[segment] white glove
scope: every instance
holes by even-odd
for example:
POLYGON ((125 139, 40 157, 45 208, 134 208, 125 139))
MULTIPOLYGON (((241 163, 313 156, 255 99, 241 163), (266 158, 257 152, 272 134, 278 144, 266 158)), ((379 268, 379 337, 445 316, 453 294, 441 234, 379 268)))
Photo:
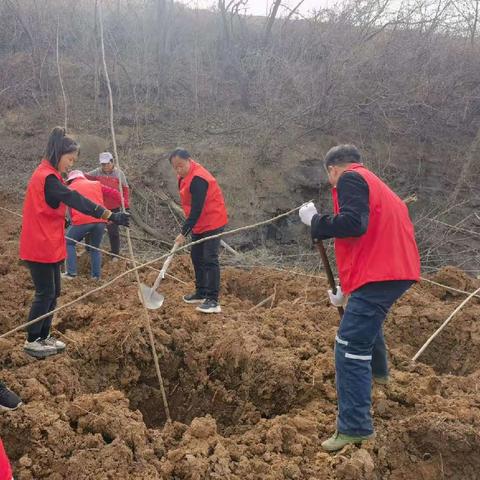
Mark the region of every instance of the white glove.
POLYGON ((331 304, 336 307, 345 307, 347 303, 347 296, 344 295, 340 286, 337 286, 337 289, 335 294, 332 293, 334 292, 330 289, 328 290, 328 294, 331 304))
POLYGON ((314 215, 318 214, 318 212, 313 202, 308 202, 308 203, 302 206, 299 211, 299 215, 301 220, 305 225, 310 226, 311 226, 311 222, 314 215))

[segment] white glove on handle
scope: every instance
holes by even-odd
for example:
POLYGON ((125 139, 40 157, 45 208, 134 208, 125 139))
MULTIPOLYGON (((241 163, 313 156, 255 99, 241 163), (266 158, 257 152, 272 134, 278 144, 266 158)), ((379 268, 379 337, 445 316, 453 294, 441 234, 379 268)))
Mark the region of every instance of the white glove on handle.
POLYGON ((345 307, 347 303, 347 296, 344 295, 340 286, 337 286, 337 290, 335 295, 331 289, 328 290, 328 292, 329 298, 332 305, 336 307, 345 307))
POLYGON ((305 225, 310 226, 311 226, 311 222, 314 215, 318 214, 318 212, 313 202, 308 202, 308 203, 302 206, 299 211, 299 215, 301 220, 305 225))

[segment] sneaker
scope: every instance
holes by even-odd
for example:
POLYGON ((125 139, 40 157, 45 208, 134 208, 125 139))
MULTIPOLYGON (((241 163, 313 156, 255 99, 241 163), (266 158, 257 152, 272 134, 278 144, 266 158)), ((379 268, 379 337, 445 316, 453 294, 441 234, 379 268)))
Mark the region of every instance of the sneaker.
POLYGON ((221 308, 217 301, 212 299, 206 299, 201 305, 196 308, 196 310, 201 312, 204 313, 221 313, 221 308))
POLYGON ((62 279, 69 280, 75 279, 76 277, 76 275, 72 275, 68 273, 62 273, 61 275, 62 279))
POLYGON ((337 430, 332 437, 322 443, 321 445, 324 450, 328 452, 332 452, 340 450, 344 447, 349 444, 353 444, 357 445, 361 443, 374 437, 374 434, 369 435, 365 436, 352 436, 340 433, 337 430))
POLYGON ((9 389, 0 381, 0 410, 7 410, 12 411, 23 405, 23 404, 19 396, 9 389))
POLYGON ((188 304, 193 304, 202 303, 206 301, 205 297, 197 293, 192 293, 194 294, 190 294, 183 296, 183 301, 188 304))
POLYGON ((53 346, 56 348, 57 352, 61 352, 61 351, 65 350, 66 344, 63 342, 50 335, 44 340, 45 344, 53 346))
POLYGON ((26 341, 24 345, 24 350, 27 354, 36 358, 45 358, 49 356, 57 354, 57 348, 51 344, 46 343, 46 341, 39 338, 36 341, 30 342, 26 341))
POLYGON ((373 376, 374 383, 381 385, 387 385, 389 382, 389 377, 387 376, 377 376, 379 377, 373 376))
POLYGON ((111 261, 112 263, 116 263, 119 262, 120 258, 119 260, 119 257, 112 257, 111 261))

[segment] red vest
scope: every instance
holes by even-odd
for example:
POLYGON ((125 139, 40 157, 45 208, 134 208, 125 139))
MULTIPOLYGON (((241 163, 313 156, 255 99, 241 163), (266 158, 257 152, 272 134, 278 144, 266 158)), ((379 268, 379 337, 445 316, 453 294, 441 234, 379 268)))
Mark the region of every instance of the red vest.
POLYGON ((191 210, 191 199, 190 186, 193 179, 196 176, 201 178, 208 182, 208 188, 203 210, 197 223, 193 229, 193 233, 199 234, 211 231, 225 226, 228 220, 226 208, 222 192, 216 180, 204 167, 192 160, 190 170, 185 178, 179 178, 179 186, 181 202, 183 210, 187 218, 190 214, 191 210))
MULTIPOLYGON (((342 238, 335 239, 335 252, 342 291, 346 293, 351 293, 367 283, 373 282, 397 280, 413 280, 418 281, 420 276, 420 260, 414 234, 414 230, 407 207, 403 201, 384 183, 380 179, 361 164, 353 164, 345 171, 354 171, 363 177, 369 188, 369 207, 370 211, 367 232, 360 237, 342 238)), ((339 213, 337 191, 334 187, 332 191, 335 215, 339 213)))
POLYGON ((12 477, 12 472, 9 460, 4 449, 4 447, 2 442, 0 439, 0 480, 12 480, 13 476, 12 477))
MULTIPOLYGON (((104 206, 101 182, 97 181, 92 181, 79 177, 72 182, 69 188, 72 190, 76 191, 93 202, 99 205, 104 206)), ((74 209, 70 209, 72 224, 75 225, 81 225, 95 223, 106 223, 106 221, 82 213, 74 209)))
POLYGON ((22 229, 20 239, 20 259, 42 263, 54 263, 64 260, 66 256, 66 246, 64 236, 64 230, 66 207, 62 202, 57 209, 53 209, 46 203, 44 190, 46 177, 53 174, 63 182, 60 174, 45 158, 34 172, 28 184, 23 210, 22 229))

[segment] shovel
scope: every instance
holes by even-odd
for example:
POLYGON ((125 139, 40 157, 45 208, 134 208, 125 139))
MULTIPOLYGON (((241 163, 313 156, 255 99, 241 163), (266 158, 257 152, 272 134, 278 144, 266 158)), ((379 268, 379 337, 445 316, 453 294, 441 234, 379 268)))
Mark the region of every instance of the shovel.
POLYGON ((149 287, 142 283, 139 289, 139 295, 141 300, 146 308, 153 310, 160 308, 163 305, 165 297, 160 293, 156 291, 158 288, 162 279, 164 278, 167 270, 179 245, 178 243, 175 243, 172 249, 154 283, 153 287, 149 287))
MULTIPOLYGON (((333 293, 336 294, 337 289, 336 284, 330 264, 322 241, 321 240, 315 243, 317 249, 320 254, 327 276, 328 281, 333 293)), ((342 320, 344 313, 343 307, 336 307, 342 320)))

